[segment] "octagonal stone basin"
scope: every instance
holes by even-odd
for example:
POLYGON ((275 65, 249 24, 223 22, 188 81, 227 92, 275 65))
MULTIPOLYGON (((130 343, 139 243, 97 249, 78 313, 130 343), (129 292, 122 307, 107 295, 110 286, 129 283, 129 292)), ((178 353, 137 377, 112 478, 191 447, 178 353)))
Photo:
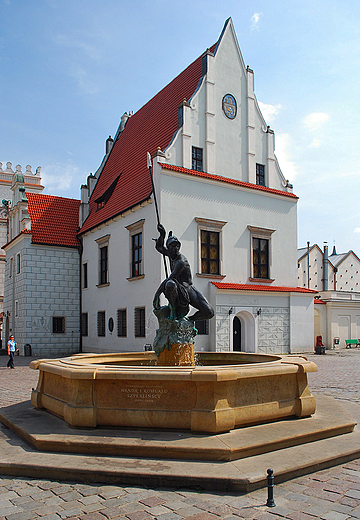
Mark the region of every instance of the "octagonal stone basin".
POLYGON ((302 417, 312 415, 315 411, 315 399, 308 389, 307 372, 317 371, 317 366, 302 356, 285 356, 239 353, 221 353, 205 352, 197 353, 197 367, 156 367, 157 358, 154 352, 143 353, 81 354, 61 359, 32 361, 29 367, 40 370, 37 388, 32 391, 31 402, 38 409, 44 409, 62 418, 72 427, 118 427, 176 429, 185 429, 197 432, 219 433, 243 426, 278 420, 291 416, 302 417))

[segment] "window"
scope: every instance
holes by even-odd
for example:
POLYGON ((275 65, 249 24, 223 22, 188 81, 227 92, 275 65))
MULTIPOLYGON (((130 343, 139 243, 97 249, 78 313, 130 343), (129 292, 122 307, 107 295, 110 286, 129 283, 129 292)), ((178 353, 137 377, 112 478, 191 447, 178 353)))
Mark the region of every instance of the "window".
POLYGON ((83 337, 87 337, 88 335, 88 313, 82 313, 81 316, 81 336, 83 337))
POLYGON ((83 265, 83 270, 82 275, 83 275, 82 279, 83 289, 89 288, 88 287, 88 265, 89 264, 85 263, 83 265))
POLYGON ((13 258, 10 259, 10 265, 9 276, 11 279, 13 272, 13 258))
POLYGON ((141 265, 142 261, 142 232, 136 234, 131 236, 131 249, 132 253, 131 266, 131 277, 136 277, 141 275, 142 273, 141 265))
POLYGON ((18 253, 17 256, 17 274, 20 274, 21 270, 21 260, 20 253, 18 253))
POLYGON ((53 316, 52 319, 52 333, 55 334, 64 334, 65 332, 65 317, 61 316, 62 317, 57 316, 53 316))
POLYGON ((220 274, 219 266, 220 264, 219 255, 219 251, 220 233, 218 232, 203 230, 201 230, 201 273, 212 274, 220 274))
POLYGON ((269 279, 269 243, 268 239, 253 238, 253 278, 260 278, 269 279))
POLYGON ((100 248, 100 277, 99 284, 102 285, 107 283, 108 281, 108 246, 104 246, 100 248))
POLYGON ((139 308, 135 308, 134 318, 135 318, 134 328, 135 332, 135 337, 141 337, 145 338, 146 337, 145 330, 145 307, 137 307, 139 308))
POLYGON ((19 317, 19 305, 18 300, 15 300, 15 317, 19 317))
POLYGON ((222 229, 226 222, 207 219, 196 217, 195 219, 198 224, 198 237, 199 257, 198 276, 219 277, 223 278, 221 266, 221 247, 222 229))
POLYGON ((118 309, 117 312, 117 336, 120 337, 126 337, 127 335, 127 310, 125 309, 118 309))
POLYGON ((203 152, 202 148, 192 147, 192 169, 198 171, 203 171, 203 152))
POLYGON ((98 337, 105 337, 105 311, 98 311, 97 316, 97 333, 98 337))
POLYGON ((251 271, 250 280, 259 280, 271 282, 274 281, 270 279, 271 256, 271 236, 275 230, 273 230, 248 226, 250 232, 251 248, 251 271))
MULTIPOLYGON (((110 235, 106 235, 96 240, 98 244, 99 250, 99 276, 98 287, 105 286, 109 285, 109 268, 108 261, 109 249, 109 245, 110 235)), ((86 279, 87 277, 87 267, 86 269, 86 279)), ((88 280, 85 281, 88 283, 88 280)), ((84 277, 83 282, 84 284, 84 277)), ((83 273, 84 276, 84 270, 83 273)))
POLYGON ((208 335, 209 333, 209 320, 198 320, 200 321, 195 321, 195 328, 197 329, 198 333, 198 335, 208 335))
POLYGON ((258 185, 265 186, 265 166, 260 164, 256 164, 256 184, 258 185))
POLYGON ((144 277, 144 269, 143 246, 143 228, 145 220, 143 219, 138 221, 125 227, 129 231, 130 267, 130 274, 128 280, 138 279, 144 277))

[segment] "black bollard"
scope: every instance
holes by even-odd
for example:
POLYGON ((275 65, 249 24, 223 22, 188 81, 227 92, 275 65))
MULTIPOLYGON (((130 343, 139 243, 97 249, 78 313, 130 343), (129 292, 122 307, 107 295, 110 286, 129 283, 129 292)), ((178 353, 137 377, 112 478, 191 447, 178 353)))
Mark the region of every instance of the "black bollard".
POLYGON ((267 473, 267 482, 268 496, 266 504, 266 506, 271 507, 275 507, 276 505, 274 501, 274 481, 273 470, 268 468, 267 473))

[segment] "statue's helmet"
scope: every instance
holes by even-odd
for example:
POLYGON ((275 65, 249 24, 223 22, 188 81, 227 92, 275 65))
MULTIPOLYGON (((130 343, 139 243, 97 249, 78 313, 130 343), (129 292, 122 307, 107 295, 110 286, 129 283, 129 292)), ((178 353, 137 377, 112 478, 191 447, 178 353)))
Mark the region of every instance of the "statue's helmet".
POLYGON ((169 236, 166 242, 166 247, 169 248, 173 243, 177 243, 179 246, 180 248, 181 244, 177 237, 173 235, 171 230, 169 233, 169 236))

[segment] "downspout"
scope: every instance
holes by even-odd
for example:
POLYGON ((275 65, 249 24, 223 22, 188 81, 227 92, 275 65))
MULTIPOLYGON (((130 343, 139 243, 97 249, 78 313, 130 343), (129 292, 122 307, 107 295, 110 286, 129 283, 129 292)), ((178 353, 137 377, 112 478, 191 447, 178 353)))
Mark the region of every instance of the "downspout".
POLYGON ((82 261, 83 245, 83 241, 82 237, 77 236, 80 243, 80 245, 78 249, 79 255, 79 275, 80 273, 79 280, 79 310, 80 308, 79 317, 79 329, 80 333, 79 342, 79 352, 82 353, 82 261))
POLYGON ((310 288, 310 243, 308 240, 307 245, 307 286, 309 290, 310 288))
POLYGON ((324 244, 323 266, 323 289, 324 291, 328 291, 328 246, 324 244))

